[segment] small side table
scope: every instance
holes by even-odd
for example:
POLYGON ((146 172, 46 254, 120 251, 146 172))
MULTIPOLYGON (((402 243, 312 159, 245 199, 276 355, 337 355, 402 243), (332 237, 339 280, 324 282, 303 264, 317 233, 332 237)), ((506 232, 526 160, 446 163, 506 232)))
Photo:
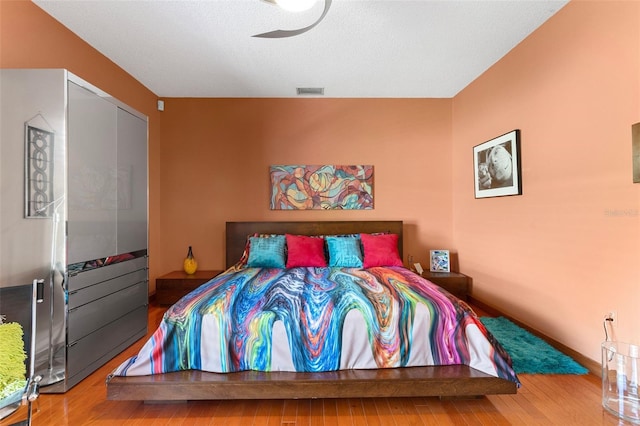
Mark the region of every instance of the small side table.
POLYGON ((190 276, 183 271, 173 271, 156 279, 156 300, 159 305, 170 305, 176 303, 180 298, 213 278, 223 272, 223 270, 198 270, 190 276))
POLYGON ((438 272, 424 271, 421 275, 424 278, 438 285, 451 293, 460 299, 467 301, 470 287, 471 278, 461 273, 453 272, 438 272))

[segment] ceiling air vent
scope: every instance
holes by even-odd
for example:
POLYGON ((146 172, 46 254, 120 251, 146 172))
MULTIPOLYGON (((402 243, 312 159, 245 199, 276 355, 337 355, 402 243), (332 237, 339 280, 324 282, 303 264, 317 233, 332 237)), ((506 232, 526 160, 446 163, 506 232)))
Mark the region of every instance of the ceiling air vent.
POLYGON ((296 88, 297 94, 298 96, 311 95, 321 96, 324 95, 324 88, 302 87, 303 88, 298 87, 300 88, 296 88))

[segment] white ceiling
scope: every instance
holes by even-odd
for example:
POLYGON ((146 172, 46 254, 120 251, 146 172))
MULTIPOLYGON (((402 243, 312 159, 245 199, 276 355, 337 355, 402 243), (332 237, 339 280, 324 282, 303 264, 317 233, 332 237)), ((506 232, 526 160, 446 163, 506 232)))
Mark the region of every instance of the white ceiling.
POLYGON ((312 24, 322 13, 325 1, 321 0, 310 11, 298 13, 287 12, 262 0, 159 1, 155 0, 33 0, 36 4, 130 74, 160 97, 296 97, 296 87, 324 87, 324 97, 451 98, 496 62, 565 5, 567 1, 483 0, 335 0, 324 20, 308 32, 294 37, 275 39, 256 38, 251 35, 279 29, 292 30, 312 24))

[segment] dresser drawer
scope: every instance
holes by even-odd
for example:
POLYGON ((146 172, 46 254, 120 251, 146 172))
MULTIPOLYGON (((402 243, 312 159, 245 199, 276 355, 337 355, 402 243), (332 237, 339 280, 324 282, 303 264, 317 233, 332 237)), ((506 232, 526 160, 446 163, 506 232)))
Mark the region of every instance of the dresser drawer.
POLYGON ((110 294, 74 309, 70 309, 68 313, 68 340, 71 344, 100 328, 107 326, 112 322, 147 303, 148 298, 147 281, 142 281, 115 293, 110 294))
POLYGON ((139 270, 147 270, 147 256, 138 258, 102 267, 81 272, 76 275, 69 276, 67 290, 71 292, 90 286, 139 270))
POLYGON ((69 309, 73 309, 98 299, 109 295, 115 293, 142 281, 147 281, 147 269, 142 269, 116 277, 112 279, 89 286, 84 287, 78 290, 69 291, 68 296, 68 301, 69 309))
POLYGON ((111 323, 107 326, 101 328, 81 339, 68 345, 67 354, 67 364, 69 380, 92 364, 104 358, 108 359, 116 354, 111 353, 114 348, 119 348, 123 342, 127 342, 133 337, 139 335, 141 338, 146 333, 147 323, 147 306, 143 306, 133 311, 111 323))

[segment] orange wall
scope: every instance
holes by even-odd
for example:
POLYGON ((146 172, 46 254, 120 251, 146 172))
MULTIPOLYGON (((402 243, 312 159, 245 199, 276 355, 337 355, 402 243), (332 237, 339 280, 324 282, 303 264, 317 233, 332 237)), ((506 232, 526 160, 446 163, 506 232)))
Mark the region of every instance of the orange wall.
POLYGON ((150 234, 149 232, 150 274, 152 282, 158 269, 160 240, 159 223, 159 210, 160 193, 159 164, 160 116, 156 106, 157 97, 150 91, 119 67, 28 0, 6 1, 0 0, 0 68, 65 68, 141 112, 149 117, 149 204, 150 234))
POLYGON ((477 298, 495 306, 594 360, 600 360, 599 346, 604 339, 603 318, 610 309, 618 312, 617 339, 640 344, 640 184, 632 184, 631 125, 640 120, 640 2, 571 2, 516 48, 454 98, 453 129, 453 244, 459 251, 461 269, 474 278, 473 293, 477 298), (473 192, 472 146, 516 128, 522 131, 522 196, 475 200, 473 192))
POLYGON ((412 254, 417 261, 426 262, 428 248, 451 247, 451 116, 451 100, 445 99, 166 99, 162 122, 161 168, 162 210, 161 226, 163 234, 162 273, 180 268, 188 246, 192 246, 201 268, 222 268, 224 264, 224 221, 263 220, 352 220, 400 219, 405 221, 405 255, 412 254), (275 164, 374 164, 374 209, 366 211, 270 211, 269 206, 269 166, 275 164))

